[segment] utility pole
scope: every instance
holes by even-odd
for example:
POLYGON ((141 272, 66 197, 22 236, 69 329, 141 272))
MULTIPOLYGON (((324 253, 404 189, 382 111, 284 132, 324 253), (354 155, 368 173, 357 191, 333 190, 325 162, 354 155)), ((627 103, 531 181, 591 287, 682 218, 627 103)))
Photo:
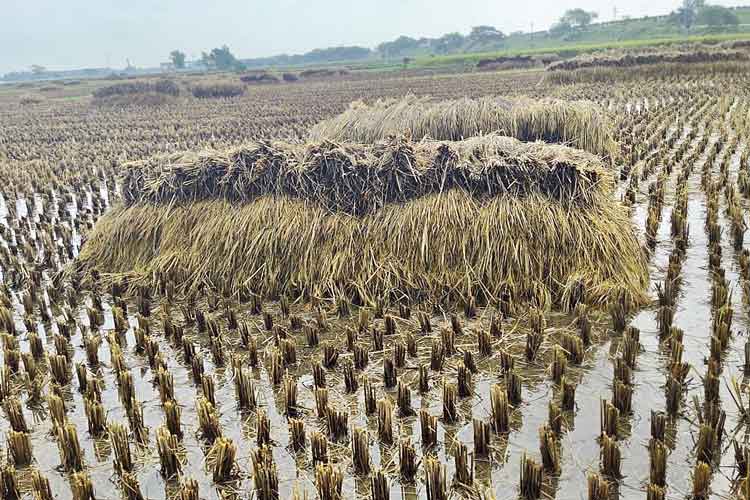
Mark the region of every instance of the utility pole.
POLYGON ((616 21, 617 19, 617 9, 616 4, 613 8, 613 21, 616 21))

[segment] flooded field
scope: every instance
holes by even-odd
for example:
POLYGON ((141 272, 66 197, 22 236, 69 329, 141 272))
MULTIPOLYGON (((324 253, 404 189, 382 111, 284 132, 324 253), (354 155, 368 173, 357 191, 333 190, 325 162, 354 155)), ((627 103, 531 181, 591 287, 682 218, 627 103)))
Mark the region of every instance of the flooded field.
POLYGON ((158 108, 91 109, 86 101, 50 100, 31 108, 0 98, 1 255, 0 326, 2 341, 0 382, 3 498, 109 499, 340 498, 537 498, 748 498, 750 342, 747 336, 750 305, 750 249, 744 237, 750 198, 750 104, 747 73, 717 64, 683 73, 677 69, 610 82, 549 83, 533 72, 359 80, 258 89, 239 99, 181 103, 158 108), (615 196, 627 209, 648 262, 650 303, 638 308, 616 295, 606 302, 588 301, 586 290, 563 303, 552 300, 521 301, 512 290, 493 301, 414 302, 387 297, 372 301, 321 294, 262 296, 249 283, 244 291, 205 288, 185 294, 174 276, 154 276, 155 287, 131 286, 124 277, 79 276, 76 259, 98 219, 123 201, 120 162, 191 148, 230 146, 254 138, 303 139, 307 127, 342 110, 351 100, 404 95, 409 92, 446 98, 502 94, 593 101, 612 119, 619 151, 606 161, 616 180, 615 196))

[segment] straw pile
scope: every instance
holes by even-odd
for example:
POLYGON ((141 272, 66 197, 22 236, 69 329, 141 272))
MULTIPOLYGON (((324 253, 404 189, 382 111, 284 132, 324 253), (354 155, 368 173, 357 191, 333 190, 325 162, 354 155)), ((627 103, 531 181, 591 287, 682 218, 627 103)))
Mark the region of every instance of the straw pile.
POLYGON ((573 70, 596 67, 615 67, 619 68, 628 67, 669 63, 682 63, 686 64, 724 62, 729 61, 746 61, 750 58, 746 52, 735 50, 708 51, 704 50, 696 50, 694 51, 664 52, 636 53, 628 53, 615 55, 605 54, 579 56, 571 59, 555 62, 547 67, 547 71, 573 70))
POLYGON ((565 143, 597 155, 605 156, 614 154, 616 148, 612 126, 609 120, 595 104, 549 99, 538 101, 525 98, 510 100, 493 97, 439 101, 410 95, 400 99, 379 100, 370 105, 360 102, 353 102, 347 110, 333 118, 319 123, 312 128, 309 139, 371 143, 405 133, 417 141, 426 138, 455 141, 491 133, 499 133, 527 142, 540 140, 550 143, 565 143))
POLYGON ((164 79, 166 80, 122 82, 97 89, 92 93, 93 97, 92 104, 99 106, 145 106, 166 104, 175 102, 181 91, 180 87, 175 81, 164 79))
POLYGON ((489 135, 458 142, 410 141, 401 137, 371 145, 337 144, 328 141, 301 146, 282 143, 255 143, 225 151, 209 151, 158 156, 128 165, 124 176, 123 191, 125 204, 188 202, 221 198, 229 201, 247 203, 265 195, 308 201, 334 212, 363 215, 375 212, 390 204, 404 202, 457 188, 478 199, 487 200, 507 193, 514 196, 538 195, 555 200, 589 204, 598 193, 611 185, 611 177, 595 156, 568 147, 538 143, 527 144, 508 137, 489 135))
POLYGON ((80 254, 79 271, 96 270, 102 278, 149 286, 167 278, 187 292, 207 287, 235 292, 252 291, 266 296, 291 295, 348 297, 359 303, 374 303, 384 297, 417 300, 477 299, 491 301, 510 290, 515 300, 560 303, 571 283, 583 284, 590 302, 603 302, 611 290, 625 291, 634 302, 642 301, 648 273, 626 211, 610 199, 611 176, 592 155, 561 146, 524 143, 490 135, 461 142, 412 142, 401 139, 369 146, 314 144, 307 146, 272 144, 251 145, 230 151, 160 157, 127 167, 124 184, 126 206, 113 209, 95 226, 80 254))

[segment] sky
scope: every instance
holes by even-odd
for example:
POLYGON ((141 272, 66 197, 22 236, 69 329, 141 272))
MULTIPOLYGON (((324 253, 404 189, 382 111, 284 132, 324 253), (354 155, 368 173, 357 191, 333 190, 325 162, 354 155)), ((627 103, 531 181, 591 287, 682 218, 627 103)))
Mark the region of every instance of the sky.
MULTIPOLYGON (((212 0, 0 0, 0 47, 0 73, 26 70, 34 63, 52 70, 91 67, 125 68, 127 60, 134 66, 155 66, 167 60, 170 50, 181 49, 190 59, 211 48, 227 44, 238 58, 300 53, 316 48, 345 45, 374 46, 402 35, 435 37, 450 32, 468 33, 471 27, 482 24, 492 25, 505 32, 534 30, 547 29, 566 9, 578 7, 598 12, 600 20, 611 20, 616 6, 618 17, 666 14, 678 6, 679 0, 422 0, 212 0)), ((729 6, 747 4, 749 0, 717 0, 711 3, 729 6)))

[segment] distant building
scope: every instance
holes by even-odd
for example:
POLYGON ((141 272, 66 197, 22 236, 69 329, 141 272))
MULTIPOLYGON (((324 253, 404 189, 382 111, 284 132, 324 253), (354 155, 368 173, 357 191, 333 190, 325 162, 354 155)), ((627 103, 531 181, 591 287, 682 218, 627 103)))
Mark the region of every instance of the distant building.
POLYGON ((163 72, 171 72, 175 71, 176 68, 173 62, 163 62, 161 63, 160 64, 160 70, 163 72))

